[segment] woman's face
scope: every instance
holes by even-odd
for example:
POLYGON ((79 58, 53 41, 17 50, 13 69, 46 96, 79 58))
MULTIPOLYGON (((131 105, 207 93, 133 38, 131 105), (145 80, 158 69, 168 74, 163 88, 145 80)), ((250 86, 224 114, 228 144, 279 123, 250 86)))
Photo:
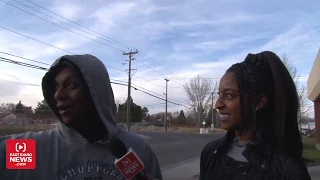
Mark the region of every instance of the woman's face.
MULTIPOLYGON (((238 85, 236 79, 235 73, 233 72, 226 72, 222 77, 220 81, 219 88, 219 96, 217 100, 215 105, 216 109, 218 109, 220 116, 221 123, 221 127, 226 130, 235 129, 241 122, 241 114, 240 97, 238 91, 238 85)), ((246 100, 248 96, 247 97, 245 92, 244 95, 244 104, 248 105, 247 100, 246 100)), ((247 109, 249 108, 244 108, 247 109)), ((245 115, 247 114, 246 112, 245 115)))

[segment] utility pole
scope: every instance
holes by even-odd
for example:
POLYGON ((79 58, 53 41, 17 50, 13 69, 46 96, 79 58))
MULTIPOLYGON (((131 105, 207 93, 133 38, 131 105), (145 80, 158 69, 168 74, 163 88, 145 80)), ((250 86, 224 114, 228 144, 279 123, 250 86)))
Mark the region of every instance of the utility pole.
POLYGON ((127 109, 126 126, 127 126, 126 129, 128 132, 130 129, 130 115, 131 99, 131 70, 134 70, 132 69, 131 68, 131 62, 134 60, 133 55, 138 53, 138 51, 133 51, 131 50, 130 52, 126 53, 124 51, 123 55, 128 55, 130 59, 125 61, 129 61, 128 78, 128 90, 127 105, 127 109))
POLYGON ((214 119, 213 114, 214 116, 213 109, 213 96, 214 92, 212 92, 212 122, 211 126, 213 130, 214 124, 214 120, 213 122, 214 119))
POLYGON ((165 118, 164 122, 165 132, 167 132, 167 87, 169 79, 168 81, 168 79, 164 79, 166 82, 166 94, 165 92, 166 96, 166 105, 165 118))

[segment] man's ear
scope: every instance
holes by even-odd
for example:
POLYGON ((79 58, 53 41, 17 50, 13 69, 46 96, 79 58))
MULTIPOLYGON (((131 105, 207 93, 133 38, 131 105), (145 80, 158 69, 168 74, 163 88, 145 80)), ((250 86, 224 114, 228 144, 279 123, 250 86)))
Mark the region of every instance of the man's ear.
POLYGON ((258 110, 264 107, 267 103, 268 99, 267 95, 263 94, 261 94, 257 96, 257 103, 256 110, 258 110))

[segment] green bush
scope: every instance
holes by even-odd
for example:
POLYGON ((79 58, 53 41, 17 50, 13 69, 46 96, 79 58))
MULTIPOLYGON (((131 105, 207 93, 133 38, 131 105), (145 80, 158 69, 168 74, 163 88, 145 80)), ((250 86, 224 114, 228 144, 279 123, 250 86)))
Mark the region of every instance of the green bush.
POLYGON ((308 137, 312 138, 315 138, 315 133, 314 129, 311 133, 310 131, 310 136, 308 137))

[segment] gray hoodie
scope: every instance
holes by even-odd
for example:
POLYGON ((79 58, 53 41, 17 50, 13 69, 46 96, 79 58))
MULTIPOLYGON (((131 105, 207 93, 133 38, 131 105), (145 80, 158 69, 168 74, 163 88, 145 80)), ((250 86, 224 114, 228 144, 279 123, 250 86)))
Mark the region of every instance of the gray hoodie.
POLYGON ((128 132, 118 127, 115 118, 115 105, 113 92, 108 73, 103 63, 95 57, 90 55, 71 55, 69 56, 64 56, 55 61, 50 69, 43 78, 42 84, 43 94, 46 101, 51 109, 60 121, 55 129, 38 132, 29 132, 0 137, 0 180, 82 180, 122 180, 124 179, 114 164, 115 159, 111 154, 108 148, 108 143, 111 138, 118 138, 123 141, 126 146, 133 149, 141 159, 145 166, 144 173, 148 173, 155 179, 163 179, 157 158, 147 143, 139 136, 133 133, 128 132), (94 143, 90 143, 77 132, 63 124, 52 100, 49 96, 52 85, 49 80, 52 73, 52 69, 64 61, 70 63, 80 71, 88 87, 96 109, 100 118, 108 131, 108 138, 94 143), (6 170, 5 154, 6 148, 5 144, 7 139, 36 139, 36 170, 6 170))

